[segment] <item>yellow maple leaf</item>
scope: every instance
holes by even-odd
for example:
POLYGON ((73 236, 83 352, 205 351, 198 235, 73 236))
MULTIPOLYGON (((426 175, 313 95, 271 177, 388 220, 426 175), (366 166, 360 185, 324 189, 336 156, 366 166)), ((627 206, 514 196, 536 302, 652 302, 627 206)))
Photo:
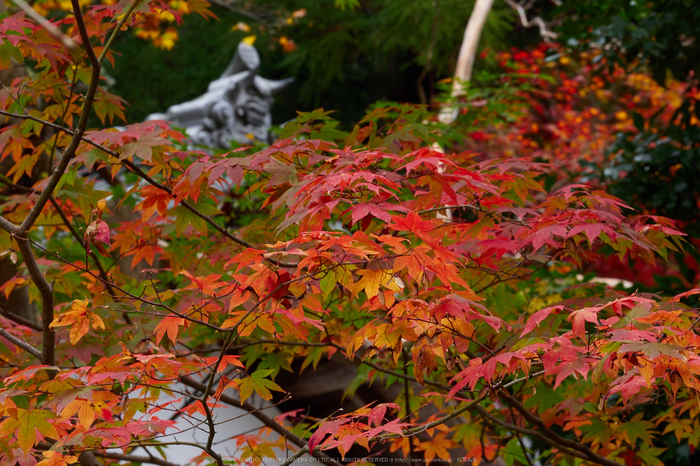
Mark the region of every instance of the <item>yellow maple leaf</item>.
POLYGON ((104 330, 105 325, 101 318, 88 310, 88 306, 89 302, 87 298, 83 300, 74 300, 71 306, 71 310, 60 315, 52 321, 48 327, 53 328, 70 325, 70 340, 72 345, 75 345, 88 331, 91 324, 94 329, 100 328, 104 330))
POLYGON ((37 463, 37 466, 65 466, 68 464, 72 464, 78 461, 77 457, 73 455, 65 455, 60 452, 51 450, 47 450, 42 453, 45 459, 37 463))
POLYGON ((450 456, 449 449, 457 446, 453 441, 446 437, 447 433, 445 432, 441 432, 436 435, 431 440, 421 443, 417 446, 417 450, 424 451, 424 457, 427 463, 432 461, 436 456, 445 460, 450 460, 450 456))
POLYGON ((368 298, 372 298, 378 294, 380 285, 381 285, 385 275, 389 274, 383 270, 374 270, 367 269, 356 272, 363 277, 354 286, 354 288, 357 292, 364 289, 365 292, 368 298))
POLYGON ((377 270, 366 269, 356 272, 363 277, 358 282, 353 285, 352 290, 354 294, 364 289, 369 299, 378 295, 380 287, 381 285, 390 290, 398 292, 405 286, 403 282, 400 278, 395 276, 389 271, 381 269, 377 270))
POLYGON ((652 361, 640 355, 636 357, 639 363, 638 369, 640 373, 646 382, 646 386, 650 388, 653 386, 653 382, 655 369, 652 361))

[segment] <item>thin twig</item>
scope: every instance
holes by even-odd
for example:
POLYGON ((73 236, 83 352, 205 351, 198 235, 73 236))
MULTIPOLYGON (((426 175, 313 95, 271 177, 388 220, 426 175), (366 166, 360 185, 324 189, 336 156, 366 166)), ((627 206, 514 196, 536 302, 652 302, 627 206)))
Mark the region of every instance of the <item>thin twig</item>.
POLYGON ((306 453, 308 453, 309 449, 308 444, 307 444, 296 452, 295 454, 290 457, 289 457, 282 463, 278 466, 288 466, 306 453))
MULTIPOLYGON (((254 245, 246 241, 231 234, 225 229, 217 224, 211 217, 202 213, 184 199, 179 203, 194 214, 205 221, 217 231, 234 242, 247 248, 255 248, 254 245)), ((172 195, 172 189, 156 181, 145 173, 131 161, 123 160, 124 165, 150 184, 172 195)), ((267 258, 266 261, 276 266, 280 267, 295 268, 299 264, 277 261, 267 258)))
POLYGON ((135 0, 130 6, 126 13, 123 16, 112 33, 101 53, 98 59, 99 63, 103 63, 103 62, 117 35, 130 16, 133 11, 140 2, 140 0, 135 0))
POLYGON ((538 26, 541 36, 548 42, 558 37, 558 34, 548 29, 546 24, 542 18, 538 16, 528 19, 524 7, 512 0, 503 0, 518 13, 522 26, 526 28, 534 26, 538 26))
MULTIPOLYGON (((301 448, 307 445, 306 441, 301 438, 278 423, 274 419, 267 416, 247 401, 243 402, 225 394, 222 394, 219 400, 230 405, 239 407, 247 411, 266 426, 270 428, 296 445, 301 448)), ((184 384, 190 387, 205 393, 206 385, 196 381, 189 377, 181 377, 180 381, 184 384)), ((312 455, 326 464, 333 466, 342 466, 341 464, 333 460, 329 457, 318 450, 315 450, 312 455)))
POLYGON ((240 8, 233 6, 231 1, 221 0, 212 0, 212 3, 216 4, 225 8, 234 13, 239 14, 259 23, 266 28, 271 28, 272 24, 260 16, 255 14, 250 11, 250 6, 248 3, 244 8, 240 8))
MULTIPOLYGON (((95 263, 107 291, 111 295, 116 295, 116 291, 112 285, 102 264, 94 251, 92 251, 88 244, 85 244, 86 249, 95 263)), ((55 210, 65 225, 76 240, 82 243, 84 241, 77 230, 75 229, 66 215, 63 211, 58 203, 52 195, 50 201, 55 210)), ((132 325, 131 320, 126 312, 123 312, 123 317, 127 325, 132 325)), ((88 266, 86 262, 86 270, 88 266)))

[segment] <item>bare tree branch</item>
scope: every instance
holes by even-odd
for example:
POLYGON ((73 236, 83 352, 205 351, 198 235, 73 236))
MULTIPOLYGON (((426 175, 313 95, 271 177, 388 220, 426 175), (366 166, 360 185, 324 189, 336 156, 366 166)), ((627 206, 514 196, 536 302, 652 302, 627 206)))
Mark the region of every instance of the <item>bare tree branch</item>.
POLYGON ((11 222, 5 219, 4 217, 0 216, 0 228, 4 229, 6 232, 11 233, 11 234, 15 232, 17 228, 18 227, 11 222))
POLYGON ((55 335, 50 325, 53 320, 53 306, 54 298, 52 285, 45 279, 32 253, 28 233, 49 201, 82 140, 95 98, 100 76, 101 64, 96 55, 90 41, 78 0, 71 0, 78 29, 89 60, 92 66, 92 71, 90 83, 84 99, 79 121, 71 141, 49 179, 47 185, 41 192, 36 202, 22 223, 17 228, 10 222, 0 217, 0 227, 11 233, 18 241, 18 246, 22 255, 31 278, 40 291, 42 303, 41 322, 43 336, 41 356, 44 364, 53 366, 55 362, 54 348, 55 344, 55 335))
POLYGON ((94 451, 96 452, 92 452, 94 456, 101 457, 134 463, 148 463, 160 466, 181 466, 179 465, 154 456, 146 456, 127 454, 94 451))
POLYGON ((38 332, 42 330, 41 326, 37 325, 36 322, 31 321, 13 313, 4 308, 0 307, 0 315, 1 315, 15 322, 20 325, 30 328, 38 332))
POLYGON ((546 436, 564 447, 579 451, 585 457, 583 458, 602 465, 611 466, 618 466, 619 463, 609 460, 597 454, 586 446, 574 440, 564 438, 558 435, 546 426, 544 421, 529 411, 506 391, 499 391, 499 397, 518 411, 523 417, 538 428, 546 436))
MULTIPOLYGON (((99 80, 99 73, 101 68, 101 64, 96 55, 90 40, 82 13, 81 6, 78 0, 71 0, 74 14, 80 37, 93 70, 92 69, 93 74, 91 84, 97 85, 97 80, 99 80), (96 72, 98 76, 94 76, 96 72)), ((92 106, 92 103, 88 106, 88 112, 92 106)))
POLYGON ((77 25, 85 48, 92 66, 92 73, 89 87, 84 99, 79 121, 73 137, 48 181, 47 185, 42 191, 37 201, 25 219, 16 231, 18 235, 24 237, 38 218, 40 214, 59 182, 78 147, 88 123, 89 116, 94 102, 100 76, 101 65, 96 57, 90 41, 80 9, 79 0, 72 0, 77 25))
POLYGON ((212 3, 216 4, 225 8, 234 13, 244 16, 252 20, 257 22, 266 28, 272 27, 271 20, 266 19, 261 15, 253 13, 250 9, 250 4, 247 2, 244 8, 240 8, 234 5, 234 0, 212 0, 212 3))
POLYGON ((55 332, 49 327, 53 319, 53 305, 54 301, 53 286, 46 279, 42 273, 34 256, 28 239, 15 235, 19 249, 24 259, 27 269, 32 280, 39 290, 41 295, 42 306, 41 313, 42 343, 41 359, 43 364, 51 366, 55 365, 55 332))
POLYGON ((71 0, 78 30, 92 68, 90 83, 84 99, 80 117, 76 129, 72 133, 73 137, 48 181, 47 185, 42 191, 35 205, 17 230, 18 236, 25 236, 40 214, 59 182, 69 163, 83 139, 84 134, 93 105, 100 78, 101 62, 110 46, 116 34, 134 9, 139 0, 135 0, 117 26, 108 43, 104 48, 99 60, 96 55, 89 38, 78 0, 71 0))
MULTIPOLYGON (((525 8, 521 5, 512 0, 504 0, 510 7, 517 11, 522 25, 527 28, 534 26, 538 26, 541 35, 545 41, 550 41, 557 38, 558 34, 547 29, 547 25, 542 18, 538 16, 528 19, 525 8)), ((556 5, 557 1, 553 0, 556 5)), ((558 3, 559 6, 562 3, 558 3)))
POLYGON ((278 466, 288 466, 290 465, 298 459, 305 454, 309 452, 309 449, 308 444, 303 447, 299 449, 296 453, 288 458, 282 463, 278 466))
POLYGON ((42 353, 31 345, 23 340, 11 334, 4 329, 0 329, 0 335, 8 340, 15 345, 24 350, 32 355, 40 361, 42 361, 42 353))
POLYGON ((80 454, 79 459, 81 466, 102 466, 102 464, 97 460, 95 456, 92 452, 85 451, 80 454))

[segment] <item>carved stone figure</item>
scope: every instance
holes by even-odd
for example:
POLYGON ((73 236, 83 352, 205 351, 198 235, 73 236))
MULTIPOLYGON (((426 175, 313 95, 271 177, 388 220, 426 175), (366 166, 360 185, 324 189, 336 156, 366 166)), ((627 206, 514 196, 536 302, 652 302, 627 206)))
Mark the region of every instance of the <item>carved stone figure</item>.
POLYGON ((157 119, 170 121, 177 126, 185 127, 190 138, 194 144, 228 149, 233 141, 244 144, 256 139, 265 142, 272 142, 270 137, 272 96, 292 82, 293 78, 276 81, 266 79, 258 75, 261 60, 257 51, 253 46, 241 42, 232 60, 220 78, 210 83, 207 92, 194 100, 169 107, 165 114, 152 114, 146 119, 151 120, 157 119))

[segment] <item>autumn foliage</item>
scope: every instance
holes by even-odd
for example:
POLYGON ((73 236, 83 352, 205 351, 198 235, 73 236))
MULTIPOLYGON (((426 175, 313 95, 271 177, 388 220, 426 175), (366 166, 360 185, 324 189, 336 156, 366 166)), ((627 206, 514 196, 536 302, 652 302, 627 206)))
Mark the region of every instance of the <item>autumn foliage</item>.
MULTIPOLYGON (((19 12, 0 21, 0 67, 22 60, 36 72, 7 82, 0 98, 5 125, 0 132, 2 166, 9 167, 0 178, 0 247, 15 275, 0 285, 5 298, 26 289, 32 307, 0 315, 0 456, 4 464, 55 466, 123 461, 146 464, 152 460, 132 453, 136 447, 169 446, 176 416, 190 418, 208 434, 198 461, 223 466, 223 453, 213 441, 221 406, 238 406, 265 426, 240 440, 240 461, 253 462, 274 447, 292 460, 305 453, 334 464, 356 444, 372 455, 463 461, 501 456, 525 464, 540 455, 551 464, 658 464, 670 436, 694 449, 698 443, 700 364, 697 312, 686 305, 700 289, 672 296, 640 294, 591 282, 576 273, 606 254, 655 264, 683 248, 682 234, 669 218, 633 213, 618 199, 588 184, 548 183, 560 159, 577 153, 595 162, 599 149, 583 123, 577 136, 556 123, 517 120, 522 130, 515 153, 445 152, 431 142, 442 138, 435 116, 410 106, 379 108, 369 113, 348 135, 339 131, 327 112, 302 113, 270 148, 213 153, 189 147, 185 136, 161 121, 112 128, 123 115, 123 102, 102 87, 101 64, 112 57, 111 40, 123 25, 136 27, 152 15, 189 10, 209 14, 202 2, 161 3, 81 6, 73 0, 74 12, 54 24, 79 47, 73 49, 19 12), (256 397, 277 404, 286 391, 275 380, 296 359, 307 372, 331 357, 352 361, 359 367, 358 384, 348 388, 348 397, 361 382, 400 386, 397 399, 318 420, 293 413, 274 419, 251 402, 256 397), (542 162, 531 161, 548 144, 565 152, 542 162), (232 213, 247 206, 252 212, 241 225, 232 213), (164 402, 164 390, 176 398, 164 402)), ((552 92, 562 103, 586 93, 565 76, 552 92)), ((563 124, 595 114, 564 106, 563 124)))

